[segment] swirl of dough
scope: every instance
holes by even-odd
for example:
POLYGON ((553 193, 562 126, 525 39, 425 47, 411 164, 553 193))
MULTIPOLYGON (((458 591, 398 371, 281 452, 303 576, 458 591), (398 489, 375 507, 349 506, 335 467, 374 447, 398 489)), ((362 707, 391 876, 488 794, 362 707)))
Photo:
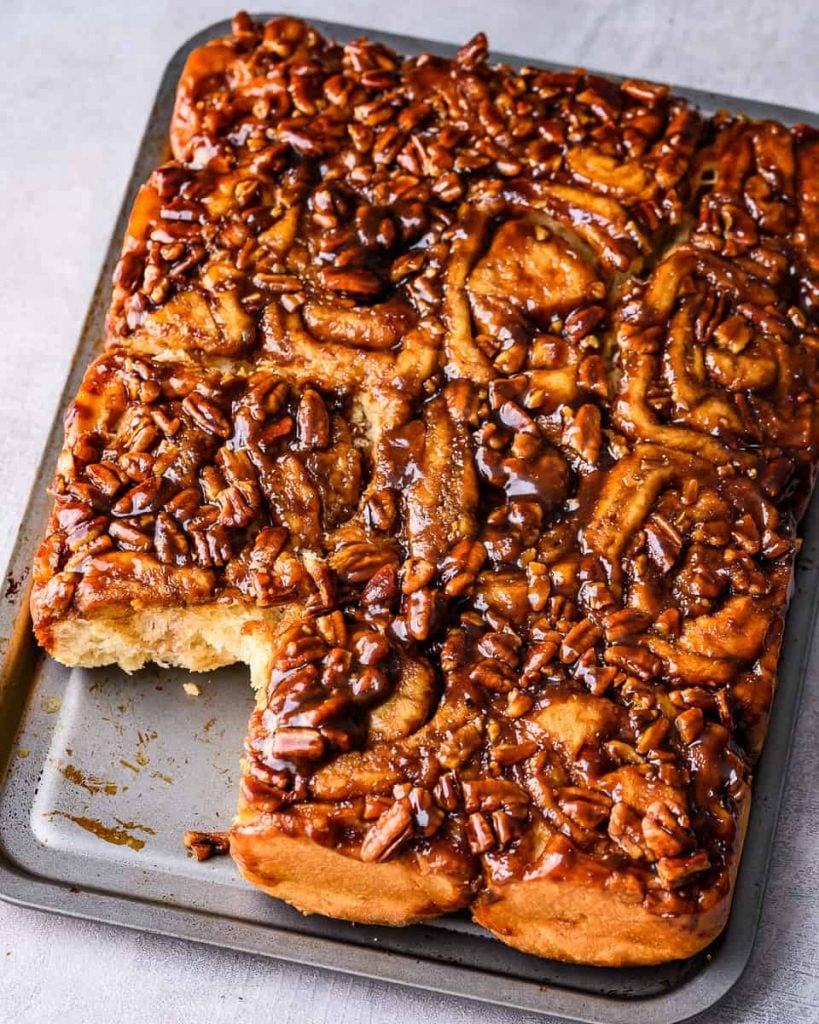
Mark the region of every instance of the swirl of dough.
POLYGON ((683 245, 660 262, 645 287, 625 298, 619 307, 617 341, 620 377, 613 412, 615 424, 628 435, 676 447, 719 463, 728 461, 741 452, 772 444, 787 449, 805 449, 817 443, 819 427, 810 397, 815 381, 816 347, 811 336, 778 305, 776 292, 765 282, 711 254, 683 245))
MULTIPOLYGON (((401 921, 421 919, 466 905, 472 898, 477 863, 466 839, 465 816, 452 770, 465 768, 480 748, 483 723, 469 701, 467 640, 456 630, 443 649, 447 680, 441 690, 429 662, 395 645, 384 632, 338 610, 313 622, 301 618, 274 639, 264 638, 264 681, 250 724, 239 811, 231 833, 231 852, 242 873, 256 884, 308 912, 317 908, 315 887, 305 883, 305 873, 320 867, 339 879, 333 898, 335 916, 368 921, 366 900, 381 877, 401 910, 401 921), (302 855, 284 857, 292 849, 302 855)), ((374 919, 384 919, 384 906, 371 910, 374 919)))
POLYGON ((523 372, 544 395, 556 402, 569 403, 578 395, 580 364, 590 356, 597 358, 602 348, 601 335, 608 319, 604 304, 606 288, 595 253, 581 237, 548 217, 509 208, 503 202, 488 209, 465 207, 460 228, 453 238, 443 281, 442 317, 446 328, 444 339, 445 371, 451 379, 465 378, 481 383, 523 372))

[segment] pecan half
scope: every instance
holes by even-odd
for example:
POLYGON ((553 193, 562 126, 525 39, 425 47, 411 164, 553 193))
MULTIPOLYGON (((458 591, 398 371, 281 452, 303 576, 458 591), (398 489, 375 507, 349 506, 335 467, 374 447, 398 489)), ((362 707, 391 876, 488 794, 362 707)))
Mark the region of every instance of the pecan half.
POLYGON ((408 799, 401 799, 395 801, 389 809, 383 812, 366 833, 361 846, 360 855, 361 860, 367 862, 381 862, 389 859, 412 834, 413 826, 413 816, 408 799))
POLYGON ((320 394, 313 389, 308 388, 302 395, 297 414, 297 425, 299 440, 302 447, 310 450, 327 448, 330 443, 330 420, 327 408, 320 394))
POLYGON ((611 809, 608 827, 608 834, 623 850, 634 861, 643 860, 645 855, 642 845, 643 840, 640 816, 636 811, 624 802, 616 802, 611 809))
POLYGON ((680 807, 658 799, 649 805, 642 821, 642 832, 647 846, 655 858, 663 858, 676 857, 696 847, 696 839, 691 831, 689 819, 680 807))

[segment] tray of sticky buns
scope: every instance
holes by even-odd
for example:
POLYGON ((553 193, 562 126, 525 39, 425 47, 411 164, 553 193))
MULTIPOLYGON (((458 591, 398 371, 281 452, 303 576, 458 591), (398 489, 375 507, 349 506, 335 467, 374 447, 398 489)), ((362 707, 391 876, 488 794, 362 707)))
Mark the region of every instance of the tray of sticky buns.
MULTIPOLYGON (((491 58, 481 34, 458 50, 282 17, 265 22, 243 15, 185 47, 170 78, 170 157, 161 159, 164 125, 156 111, 138 165, 102 318, 69 393, 63 433, 45 467, 50 506, 32 528, 31 617, 37 641, 63 667, 175 678, 246 664, 256 696, 245 733, 235 818, 186 835, 198 858, 226 852, 244 879, 311 918, 290 914, 290 931, 329 918, 487 947, 542 977, 554 961, 565 992, 479 992, 469 955, 440 954, 427 985, 592 1020, 622 971, 640 996, 669 968, 686 993, 679 1010, 701 1008, 706 956, 734 980, 744 961, 721 935, 729 917, 770 710, 783 704, 779 749, 786 751, 813 614, 813 586, 797 587, 798 642, 785 647, 783 692, 772 705, 795 569, 819 451, 819 135, 804 116, 745 116, 743 104, 697 102, 662 85, 491 58)), ((769 813, 750 858, 760 884, 774 822, 769 813)), ((361 973, 413 981, 372 952, 361 973)), ((738 898, 733 915, 758 913, 758 897, 738 898)), ((177 843, 193 824, 176 805, 177 843)))

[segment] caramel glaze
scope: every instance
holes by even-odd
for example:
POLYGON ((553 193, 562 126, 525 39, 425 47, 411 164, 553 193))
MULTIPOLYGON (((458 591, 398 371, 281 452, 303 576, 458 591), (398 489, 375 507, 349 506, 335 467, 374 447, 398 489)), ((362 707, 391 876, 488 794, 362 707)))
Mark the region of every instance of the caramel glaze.
POLYGON ((737 824, 767 724, 800 518, 812 485, 817 449, 818 139, 813 131, 721 115, 708 121, 661 85, 489 64, 483 35, 448 60, 426 55, 406 60, 367 39, 338 47, 293 18, 258 25, 238 14, 231 35, 192 54, 180 83, 171 136, 175 160, 157 169, 138 196, 115 277, 106 353, 91 368, 67 419, 67 440, 53 488, 55 512, 37 562, 34 607, 38 634, 47 644, 51 623, 135 601, 186 604, 220 601, 301 608, 271 641, 269 678, 250 723, 242 797, 288 835, 302 835, 368 862, 419 853, 443 870, 483 872, 492 880, 574 877, 616 890, 665 917, 706 910, 725 895, 738 850, 737 824))

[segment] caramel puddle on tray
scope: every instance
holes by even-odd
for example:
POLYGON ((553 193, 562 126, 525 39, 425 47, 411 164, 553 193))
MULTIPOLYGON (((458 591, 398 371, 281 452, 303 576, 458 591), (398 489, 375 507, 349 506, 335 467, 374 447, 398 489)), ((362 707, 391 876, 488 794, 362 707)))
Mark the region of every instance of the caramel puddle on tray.
POLYGON ((119 788, 116 784, 91 775, 86 775, 73 765, 69 764, 59 766, 59 770, 67 780, 85 789, 92 795, 103 793, 110 796, 116 795, 119 788))
POLYGON ((152 828, 132 822, 124 822, 119 819, 115 819, 120 827, 107 826, 98 820, 86 817, 72 815, 62 811, 56 810, 49 813, 47 817, 60 816, 71 821, 103 841, 116 845, 125 845, 137 851, 141 850, 145 845, 145 841, 131 834, 132 831, 137 830, 149 835, 157 834, 152 828))

